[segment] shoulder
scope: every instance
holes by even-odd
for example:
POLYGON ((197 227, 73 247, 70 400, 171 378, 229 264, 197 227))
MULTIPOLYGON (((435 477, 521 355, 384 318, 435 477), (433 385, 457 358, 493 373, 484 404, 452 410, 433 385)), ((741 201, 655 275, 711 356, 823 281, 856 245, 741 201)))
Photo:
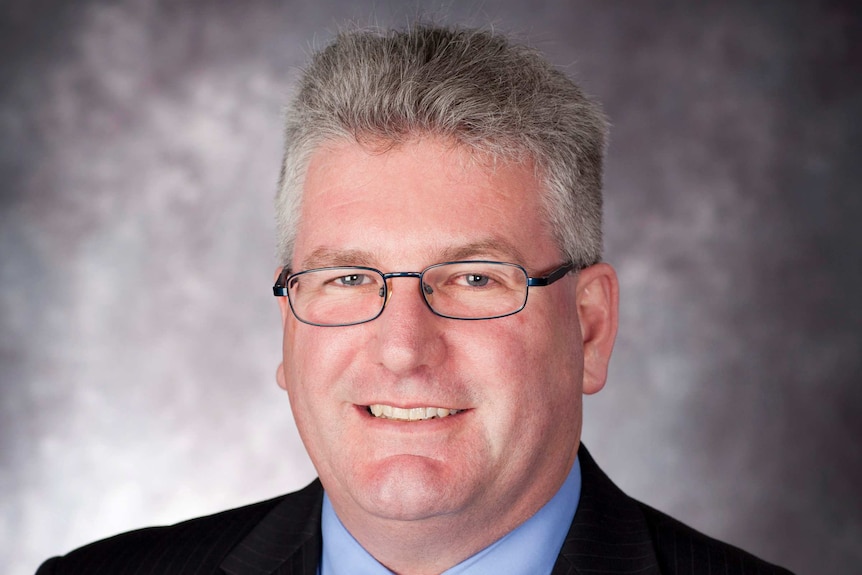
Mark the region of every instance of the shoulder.
POLYGON ((171 526, 151 527, 128 532, 95 542, 75 550, 64 556, 52 558, 43 564, 36 575, 69 575, 99 573, 121 575, 126 573, 147 574, 196 574, 216 573, 224 557, 267 516, 277 509, 279 513, 290 513, 294 508, 297 515, 305 513, 310 501, 316 499, 323 490, 316 481, 303 490, 246 506, 188 520, 171 526))
POLYGON ((581 493, 577 511, 560 556, 573 568, 568 571, 561 569, 560 573, 589 572, 616 572, 673 575, 699 575, 707 573, 720 573, 724 575, 788 575, 789 571, 770 564, 736 547, 712 538, 645 504, 630 497, 618 488, 598 466, 583 444, 578 454, 582 478, 581 493))
POLYGON ((703 568, 708 566, 710 571, 724 573, 731 575, 791 575, 790 571, 764 561, 741 549, 708 536, 669 516, 641 502, 636 502, 641 510, 653 540, 655 553, 662 572, 673 575, 696 574, 701 573, 703 568))

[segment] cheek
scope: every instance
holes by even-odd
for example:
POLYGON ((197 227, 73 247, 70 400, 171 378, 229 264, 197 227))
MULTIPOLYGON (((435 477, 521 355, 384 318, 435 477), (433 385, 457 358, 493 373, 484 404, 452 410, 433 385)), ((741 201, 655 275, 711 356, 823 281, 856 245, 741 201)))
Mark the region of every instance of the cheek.
POLYGON ((345 364, 349 361, 351 343, 355 339, 347 336, 341 331, 347 328, 324 328, 308 325, 291 318, 285 330, 283 356, 285 365, 289 367, 294 386, 302 385, 302 389, 330 387, 340 379, 336 374, 343 372, 345 364))
POLYGON ((345 418, 339 415, 339 411, 345 409, 344 394, 342 393, 345 370, 350 361, 344 358, 347 354, 344 341, 349 338, 335 338, 334 328, 320 328, 295 322, 285 330, 283 354, 287 390, 294 421, 307 451, 320 475, 330 475, 333 462, 337 461, 338 450, 342 450, 350 437, 344 426, 345 418))
MULTIPOLYGON (((583 368, 578 323, 563 316, 545 313, 502 324, 478 346, 474 344, 472 353, 465 360, 492 408, 493 417, 489 419, 488 426, 493 429, 492 436, 509 436, 516 445, 522 441, 534 441, 549 434, 549 430, 579 419, 583 368)), ((520 313, 510 319, 519 318, 520 313)))
POLYGON ((565 309, 558 312, 543 312, 536 309, 534 314, 518 314, 509 318, 516 321, 508 322, 493 331, 490 339, 483 347, 493 359, 488 361, 500 366, 504 381, 512 380, 512 393, 544 403, 548 401, 549 397, 580 383, 582 367, 582 349, 577 318, 572 319, 565 309))
POLYGON ((324 431, 319 423, 324 420, 325 414, 334 408, 333 399, 344 369, 339 346, 344 344, 332 339, 332 334, 325 330, 334 328, 321 328, 300 323, 290 319, 284 333, 283 359, 286 387, 295 421, 305 441, 309 440, 311 434, 319 434, 324 431))

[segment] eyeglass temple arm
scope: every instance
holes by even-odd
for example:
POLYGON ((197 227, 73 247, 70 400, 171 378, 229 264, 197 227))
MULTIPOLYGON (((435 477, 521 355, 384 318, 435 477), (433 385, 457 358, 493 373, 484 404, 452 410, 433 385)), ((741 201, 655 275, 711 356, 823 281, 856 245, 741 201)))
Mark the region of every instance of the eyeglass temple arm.
POLYGON ((547 286, 557 281, 567 274, 567 273, 575 268, 574 263, 568 263, 558 268, 546 276, 533 278, 534 277, 527 277, 527 285, 531 287, 537 286, 540 287, 547 286))
POLYGON ((288 297, 288 290, 286 284, 286 279, 290 274, 290 270, 288 266, 285 266, 282 271, 273 287, 273 292, 274 296, 279 297, 288 297))

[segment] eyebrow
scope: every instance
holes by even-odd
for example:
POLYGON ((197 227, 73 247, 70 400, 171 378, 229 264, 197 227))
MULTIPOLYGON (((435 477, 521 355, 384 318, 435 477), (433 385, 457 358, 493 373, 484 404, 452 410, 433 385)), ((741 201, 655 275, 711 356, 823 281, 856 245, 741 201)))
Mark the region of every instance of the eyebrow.
POLYGON ((372 267, 376 259, 372 253, 364 250, 350 249, 339 249, 324 247, 319 247, 311 252, 301 263, 301 269, 311 269, 324 267, 345 266, 363 266, 372 267))
POLYGON ((454 261, 470 259, 478 257, 503 258, 503 261, 521 264, 525 263, 523 257, 518 249, 504 238, 500 237, 489 237, 487 239, 469 243, 462 246, 454 246, 444 249, 441 255, 443 261, 454 261))
MULTIPOLYGON (((519 249, 504 238, 500 237, 489 237, 489 238, 461 245, 446 247, 435 256, 439 259, 431 263, 466 260, 481 258, 498 259, 502 261, 524 265, 525 261, 519 249)), ((301 269, 307 270, 324 267, 345 266, 360 266, 375 267, 380 265, 381 258, 371 251, 356 249, 339 249, 327 247, 319 247, 311 252, 301 263, 301 269)))

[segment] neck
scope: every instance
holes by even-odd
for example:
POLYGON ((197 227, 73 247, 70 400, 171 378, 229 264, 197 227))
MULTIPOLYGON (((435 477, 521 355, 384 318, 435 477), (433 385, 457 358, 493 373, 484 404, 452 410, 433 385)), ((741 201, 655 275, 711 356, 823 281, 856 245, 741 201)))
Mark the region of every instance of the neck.
POLYGON ((536 512, 538 508, 529 512, 523 511, 505 521, 489 521, 485 518, 467 522, 462 519, 440 518, 418 520, 364 519, 359 530, 353 527, 349 517, 342 520, 346 528, 366 551, 388 569, 399 575, 437 575, 471 557, 515 529, 536 512))
POLYGON ((346 505, 329 494, 330 502, 340 521, 366 552, 388 569, 399 575, 434 575, 439 574, 477 554, 515 530, 529 519, 556 495, 569 474, 570 466, 562 474, 548 473, 544 482, 537 478, 523 486, 525 490, 513 505, 499 505, 500 498, 479 504, 468 505, 468 512, 459 511, 423 518, 393 518, 380 513, 369 513, 358 505, 346 505))

